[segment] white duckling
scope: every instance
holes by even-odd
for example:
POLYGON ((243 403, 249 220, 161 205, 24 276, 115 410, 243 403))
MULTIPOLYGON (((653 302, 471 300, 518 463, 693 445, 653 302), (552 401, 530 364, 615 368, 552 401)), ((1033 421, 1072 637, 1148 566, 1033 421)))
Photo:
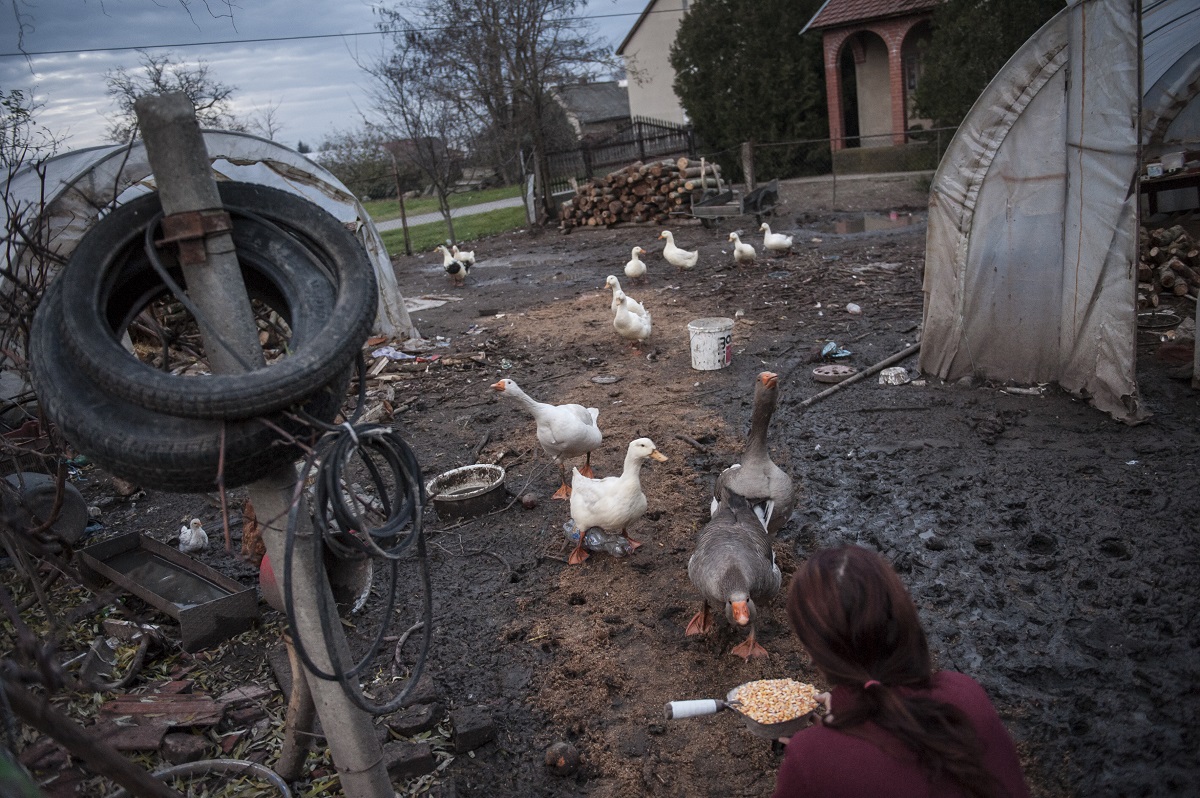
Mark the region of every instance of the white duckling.
POLYGON ((452 256, 457 260, 465 264, 469 267, 475 265, 475 255, 474 251, 468 251, 460 250, 456 245, 452 245, 450 249, 452 256))
POLYGON ((447 274, 452 280, 455 287, 459 288, 463 287, 470 268, 469 264, 459 260, 443 245, 440 245, 436 248, 443 253, 443 267, 447 274))
POLYGON ((625 295, 628 300, 628 306, 629 311, 637 315, 647 315, 643 305, 623 292, 617 277, 613 275, 609 275, 606 280, 606 288, 612 291, 613 295, 611 305, 611 310, 615 314, 619 304, 618 299, 620 295, 625 295))
POLYGON ((730 232, 728 240, 735 243, 733 252, 735 264, 752 263, 756 260, 756 252, 752 245, 742 242, 737 232, 730 232))
POLYGON ((769 656, 768 651, 755 641, 755 624, 758 606, 768 602, 778 594, 783 578, 775 559, 767 526, 770 519, 769 510, 765 521, 744 497, 718 485, 717 511, 699 533, 695 550, 688 562, 688 577, 702 596, 703 605, 686 627, 686 635, 705 634, 713 627, 710 606, 723 607, 725 616, 731 625, 750 628, 747 638, 730 652, 746 659, 769 656))
POLYGON ((645 250, 639 246, 634 246, 631 252, 631 258, 624 267, 624 272, 627 277, 631 279, 638 280, 642 278, 646 275, 647 269, 645 263, 639 259, 639 255, 645 254, 645 250))
POLYGON ((764 248, 768 251, 774 253, 780 253, 788 251, 793 246, 793 237, 788 235, 780 234, 771 232, 769 225, 764 221, 760 227, 760 232, 764 232, 764 248))
POLYGON ((569 557, 569 564, 579 564, 589 557, 583 544, 589 529, 599 528, 607 532, 620 532, 633 550, 642 545, 629 537, 627 529, 642 516, 647 508, 647 501, 640 482, 640 471, 645 460, 649 457, 664 463, 668 458, 659 451, 650 438, 637 438, 629 444, 621 475, 598 479, 589 478, 576 469, 572 472, 571 517, 580 533, 579 541, 569 557))
POLYGON ((633 342, 633 347, 639 347, 641 342, 646 340, 650 337, 652 330, 652 322, 650 313, 644 310, 641 305, 619 290, 615 292, 614 300, 617 305, 613 322, 614 328, 620 336, 633 342), (634 306, 642 310, 641 314, 633 311, 634 306))
POLYGON ((200 519, 194 517, 189 523, 181 527, 178 548, 182 553, 190 554, 205 550, 208 545, 208 537, 206 532, 203 528, 200 519))
POLYGON ((676 246, 672 232, 665 230, 660 233, 659 238, 667 241, 663 251, 664 258, 671 264, 684 269, 691 269, 695 267, 698 261, 698 251, 688 251, 676 246))
POLYGON ((535 419, 537 439, 545 452, 559 466, 561 486, 552 499, 567 499, 571 494, 571 487, 567 485, 564 460, 586 455, 585 466, 581 473, 589 477, 593 475, 590 465, 590 452, 602 443, 602 434, 597 424, 598 408, 586 408, 578 404, 553 405, 537 401, 530 397, 512 380, 505 378, 490 386, 503 397, 509 397, 520 403, 535 419))

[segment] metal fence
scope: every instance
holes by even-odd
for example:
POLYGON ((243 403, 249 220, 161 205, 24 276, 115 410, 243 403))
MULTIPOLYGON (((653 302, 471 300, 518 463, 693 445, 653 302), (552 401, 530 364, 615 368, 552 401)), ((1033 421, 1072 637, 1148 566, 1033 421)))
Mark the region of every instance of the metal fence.
POLYGON ((575 183, 591 179, 598 174, 604 174, 635 162, 695 154, 695 140, 691 127, 642 117, 634 117, 628 125, 605 139, 582 143, 575 149, 548 153, 548 186, 552 194, 573 190, 575 183))

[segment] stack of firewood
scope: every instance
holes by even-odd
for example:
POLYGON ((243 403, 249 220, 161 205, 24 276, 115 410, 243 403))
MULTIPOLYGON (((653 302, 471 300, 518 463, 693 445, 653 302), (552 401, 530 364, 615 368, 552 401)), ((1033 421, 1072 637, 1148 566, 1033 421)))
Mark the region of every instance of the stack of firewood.
POLYGON ((1160 303, 1160 294, 1166 293, 1195 298, 1200 288, 1200 248, 1194 238, 1180 225, 1165 228, 1143 229, 1140 244, 1140 255, 1138 267, 1138 309, 1157 307, 1160 303))
POLYGON ((640 161, 578 186, 574 197, 564 202, 560 210, 560 227, 565 230, 581 226, 609 226, 623 222, 663 224, 672 212, 689 212, 695 195, 707 189, 719 189, 721 185, 719 164, 681 158, 677 160, 664 160, 645 164, 640 161))

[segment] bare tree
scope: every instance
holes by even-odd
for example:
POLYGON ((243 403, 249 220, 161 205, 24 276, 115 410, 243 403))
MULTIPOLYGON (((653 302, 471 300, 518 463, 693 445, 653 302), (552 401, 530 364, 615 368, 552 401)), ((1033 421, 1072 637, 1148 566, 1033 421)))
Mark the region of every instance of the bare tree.
POLYGON ((251 132, 257 133, 263 137, 273 141, 277 140, 277 136, 282 132, 284 126, 278 115, 280 101, 269 103, 264 107, 255 106, 247 122, 247 129, 251 132))
POLYGON ((547 131, 553 122, 551 89, 558 85, 579 82, 611 68, 612 60, 605 47, 599 46, 591 26, 578 13, 586 4, 578 0, 426 0, 412 20, 398 8, 380 8, 379 29, 390 34, 394 51, 438 78, 431 87, 459 118, 470 121, 476 141, 492 142, 495 160, 510 179, 516 179, 521 149, 534 152, 536 168, 544 174, 547 131))
POLYGON ((193 65, 181 60, 175 60, 170 53, 153 54, 143 50, 139 52, 140 69, 132 72, 122 67, 106 72, 107 93, 117 106, 116 112, 109 118, 108 139, 115 142, 126 142, 132 137, 136 127, 135 101, 143 95, 182 92, 191 100, 201 127, 241 131, 247 126, 231 112, 231 97, 237 88, 220 83, 211 73, 208 64, 201 59, 193 65))
POLYGON ((391 55, 363 68, 375 79, 371 92, 372 104, 379 117, 377 126, 390 140, 388 150, 397 160, 418 170, 435 194, 441 212, 446 221, 451 241, 456 241, 448 198, 461 171, 463 150, 471 126, 458 101, 444 92, 445 66, 440 61, 428 58, 418 35, 398 37, 391 55))

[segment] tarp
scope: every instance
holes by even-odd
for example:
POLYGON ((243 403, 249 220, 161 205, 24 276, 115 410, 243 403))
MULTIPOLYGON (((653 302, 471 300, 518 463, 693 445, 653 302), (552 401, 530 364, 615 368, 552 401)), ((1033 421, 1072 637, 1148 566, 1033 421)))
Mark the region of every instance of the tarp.
POLYGON ((1161 137, 1192 136, 1198 71, 1200 9, 1194 0, 1148 1, 1139 21, 1138 5, 1127 0, 1076 0, 1051 19, 1018 50, 978 99, 949 146, 931 186, 926 258, 924 319, 920 365, 922 371, 951 381, 966 376, 1027 385, 1053 382, 1118 419, 1133 423, 1145 417, 1135 378, 1137 210, 1141 144, 1157 126, 1161 137), (1138 89, 1144 84, 1148 102, 1143 106, 1138 89))
MULTIPOLYGON (((84 234, 106 210, 156 188, 144 145, 138 140, 132 145, 112 145, 69 152, 23 168, 8 182, 8 201, 4 204, 5 230, 14 215, 23 216, 27 226, 45 203, 37 239, 56 257, 66 260, 84 234)), ((374 224, 354 195, 331 173, 297 153, 277 143, 248 134, 209 130, 202 133, 215 178, 267 185, 300 195, 328 211, 356 234, 372 260, 380 287, 377 315, 373 332, 404 340, 420 337, 410 318, 386 249, 374 224)), ((30 267, 30 247, 12 249, 5 257, 15 274, 26 276, 30 267)))

